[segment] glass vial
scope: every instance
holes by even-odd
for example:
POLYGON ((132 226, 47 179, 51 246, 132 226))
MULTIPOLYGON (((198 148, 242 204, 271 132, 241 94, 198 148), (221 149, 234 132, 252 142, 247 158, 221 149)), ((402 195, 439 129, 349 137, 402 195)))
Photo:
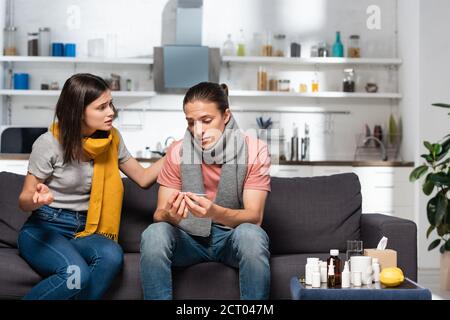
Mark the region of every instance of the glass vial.
POLYGON ((28 56, 38 56, 38 43, 39 33, 30 32, 29 34, 28 32, 28 46, 27 44, 28 50, 28 56))
POLYGON ((44 28, 39 28, 39 32, 38 49, 39 56, 50 56, 50 48, 51 44, 50 33, 50 28, 46 27, 42 27, 44 28))
POLYGON ((4 48, 4 55, 7 56, 13 56, 17 55, 16 40, 17 27, 8 27, 4 29, 4 34, 5 40, 4 38, 5 43, 4 48))

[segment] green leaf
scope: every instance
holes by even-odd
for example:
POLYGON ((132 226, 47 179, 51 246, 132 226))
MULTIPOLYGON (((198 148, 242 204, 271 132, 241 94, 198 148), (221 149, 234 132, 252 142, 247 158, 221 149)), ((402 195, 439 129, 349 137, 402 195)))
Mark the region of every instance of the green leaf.
POLYGON ((431 155, 426 154, 422 154, 421 157, 425 159, 427 162, 431 164, 434 161, 431 155))
POLYGON ((445 244, 443 244, 440 248, 440 253, 443 254, 445 253, 445 244))
POLYGON ((449 232, 449 228, 447 227, 450 227, 446 224, 442 224, 438 226, 437 231, 438 235, 441 237, 442 237, 448 233, 449 232))
POLYGON ((443 219, 447 212, 448 204, 448 200, 444 194, 440 193, 438 193, 437 196, 436 212, 435 219, 435 225, 438 225, 442 223, 443 219))
POLYGON ((433 250, 435 248, 440 244, 441 240, 442 239, 437 239, 435 240, 429 245, 428 250, 429 251, 433 250))
POLYGON ((426 238, 428 239, 430 235, 435 228, 435 227, 434 225, 430 225, 426 233, 426 238))
POLYGON ((438 143, 436 143, 432 145, 432 152, 434 156, 435 157, 441 153, 442 149, 442 145, 438 143))
POLYGON ((430 224, 430 225, 435 226, 435 219, 436 211, 437 197, 434 197, 428 201, 427 206, 427 217, 430 224))
POLYGON ((428 150, 431 154, 433 151, 433 147, 431 143, 427 141, 424 141, 424 145, 428 150))
POLYGON ((431 105, 434 106, 446 108, 450 108, 450 104, 439 103, 435 103, 431 105))
POLYGON ((438 186, 450 186, 450 175, 440 172, 441 173, 431 174, 428 178, 427 176, 427 181, 429 181, 433 183, 438 186))
POLYGON ((427 179, 424 184, 423 183, 422 189, 425 195, 429 196, 430 195, 431 195, 433 191, 435 186, 434 182, 428 180, 428 177, 427 179))
POLYGON ((445 249, 446 251, 450 251, 450 239, 448 239, 445 243, 445 249))
POLYGON ((429 167, 424 165, 416 168, 412 171, 409 178, 411 182, 413 182, 419 179, 428 171, 429 167))

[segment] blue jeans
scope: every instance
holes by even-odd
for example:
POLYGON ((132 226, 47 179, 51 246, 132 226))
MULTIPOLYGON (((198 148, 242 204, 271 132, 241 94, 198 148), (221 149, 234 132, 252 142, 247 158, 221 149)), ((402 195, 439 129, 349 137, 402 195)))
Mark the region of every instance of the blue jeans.
POLYGON ((192 237, 184 231, 166 222, 152 223, 142 234, 141 243, 141 280, 145 299, 166 300, 172 299, 172 279, 171 266, 184 267, 207 261, 216 261, 239 269, 240 297, 244 300, 253 300, 268 299, 270 286, 269 243, 268 236, 262 228, 254 224, 244 223, 232 230, 226 229, 213 225, 210 237, 199 240, 198 237, 192 237))
POLYGON ((23 298, 32 300, 45 299, 53 300, 60 299, 100 299, 109 287, 115 277, 121 269, 123 262, 123 251, 117 243, 103 236, 97 234, 75 239, 74 235, 78 232, 84 230, 86 221, 86 214, 68 210, 52 208, 48 206, 44 206, 34 211, 21 230, 18 239, 18 245, 21 256, 45 279, 34 286, 23 298))

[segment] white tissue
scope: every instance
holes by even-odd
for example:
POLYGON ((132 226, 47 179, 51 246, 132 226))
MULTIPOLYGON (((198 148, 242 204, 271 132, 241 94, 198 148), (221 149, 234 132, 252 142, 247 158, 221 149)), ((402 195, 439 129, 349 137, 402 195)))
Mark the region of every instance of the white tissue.
POLYGON ((377 246, 377 250, 385 250, 387 246, 387 244, 388 238, 387 238, 383 236, 381 240, 379 242, 377 246))

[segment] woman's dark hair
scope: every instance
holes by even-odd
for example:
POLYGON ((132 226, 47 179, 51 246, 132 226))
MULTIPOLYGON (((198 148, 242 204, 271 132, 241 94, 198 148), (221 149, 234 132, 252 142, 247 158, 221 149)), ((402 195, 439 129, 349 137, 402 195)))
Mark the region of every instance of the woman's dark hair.
POLYGON ((191 102, 198 101, 212 102, 217 104, 218 108, 222 114, 229 108, 228 95, 228 88, 226 84, 221 84, 210 82, 202 82, 194 86, 189 89, 186 94, 183 101, 183 111, 186 104, 191 102))
MULTIPOLYGON (((97 76, 86 73, 80 73, 72 76, 65 82, 56 106, 55 116, 58 120, 60 142, 62 146, 64 154, 64 164, 74 160, 80 161, 82 153, 82 124, 86 107, 101 96, 105 91, 109 90, 109 86, 105 80, 97 76)), ((114 106, 112 106, 115 113, 116 113, 114 106)))

